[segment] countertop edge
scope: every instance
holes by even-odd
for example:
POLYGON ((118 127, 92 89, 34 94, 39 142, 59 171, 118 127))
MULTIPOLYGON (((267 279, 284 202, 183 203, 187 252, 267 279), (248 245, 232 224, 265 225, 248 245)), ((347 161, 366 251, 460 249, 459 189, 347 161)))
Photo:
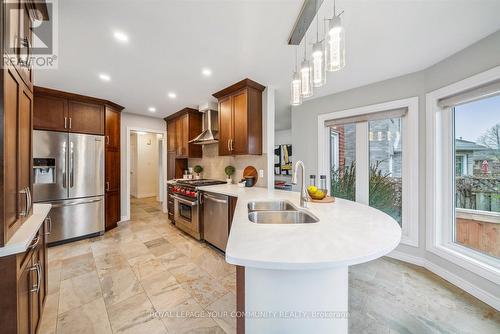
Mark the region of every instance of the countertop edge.
POLYGON ((41 204, 35 203, 33 206, 33 213, 19 228, 7 243, 5 246, 0 248, 0 257, 3 257, 20 253, 24 252, 28 249, 29 245, 47 216, 51 209, 52 204, 41 204))

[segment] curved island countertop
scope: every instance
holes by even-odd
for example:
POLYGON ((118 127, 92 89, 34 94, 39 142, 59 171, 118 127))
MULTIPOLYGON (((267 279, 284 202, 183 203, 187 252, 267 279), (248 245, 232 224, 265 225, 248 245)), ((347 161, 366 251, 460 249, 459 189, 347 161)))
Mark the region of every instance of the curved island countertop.
POLYGON ((329 204, 309 202, 308 210, 320 219, 319 223, 301 224, 257 224, 249 221, 247 204, 252 201, 287 200, 299 208, 299 193, 279 190, 269 190, 265 188, 241 188, 236 185, 217 185, 200 187, 201 191, 223 194, 238 198, 226 251, 226 262, 236 265, 264 269, 299 270, 322 269, 348 266, 367 262, 388 254, 398 245, 401 239, 401 228, 393 218, 381 211, 359 203, 341 199, 329 204))

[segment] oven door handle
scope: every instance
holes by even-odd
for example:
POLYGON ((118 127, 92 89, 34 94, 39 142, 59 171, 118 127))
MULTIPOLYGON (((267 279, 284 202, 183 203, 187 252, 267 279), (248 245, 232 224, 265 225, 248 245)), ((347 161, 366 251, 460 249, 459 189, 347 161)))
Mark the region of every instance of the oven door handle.
POLYGON ((171 195, 172 198, 184 204, 191 206, 196 206, 198 203, 198 201, 194 201, 194 202, 187 200, 181 198, 174 195, 171 195))

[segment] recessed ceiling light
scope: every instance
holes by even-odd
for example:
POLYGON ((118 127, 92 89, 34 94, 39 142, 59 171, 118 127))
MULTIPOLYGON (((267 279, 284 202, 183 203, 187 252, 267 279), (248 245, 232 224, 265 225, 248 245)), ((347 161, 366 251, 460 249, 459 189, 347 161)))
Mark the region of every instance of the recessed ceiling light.
POLYGON ((176 93, 172 92, 169 92, 168 95, 169 98, 174 99, 177 97, 176 93))
POLYGON ((150 112, 154 112, 152 113, 156 112, 156 108, 154 107, 149 107, 148 110, 150 112))
POLYGON ((108 74, 102 73, 101 74, 100 72, 99 77, 102 81, 110 81, 111 79, 111 78, 108 74))
POLYGON ((119 31, 115 31, 114 34, 115 39, 119 41, 124 43, 128 42, 128 36, 124 33, 119 31))
POLYGON ((207 77, 211 76, 212 74, 212 70, 208 68, 203 68, 202 70, 202 74, 207 77))

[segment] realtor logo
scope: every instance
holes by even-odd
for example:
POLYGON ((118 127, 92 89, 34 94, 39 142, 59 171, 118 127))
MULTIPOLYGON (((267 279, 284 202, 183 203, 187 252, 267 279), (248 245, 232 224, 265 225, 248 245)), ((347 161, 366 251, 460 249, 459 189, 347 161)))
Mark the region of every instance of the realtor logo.
POLYGON ((4 65, 13 65, 41 69, 53 69, 57 68, 58 40, 58 21, 57 0, 23 0, 19 1, 9 0, 3 0, 5 11, 4 17, 6 18, 5 33, 7 39, 5 45, 4 65))

